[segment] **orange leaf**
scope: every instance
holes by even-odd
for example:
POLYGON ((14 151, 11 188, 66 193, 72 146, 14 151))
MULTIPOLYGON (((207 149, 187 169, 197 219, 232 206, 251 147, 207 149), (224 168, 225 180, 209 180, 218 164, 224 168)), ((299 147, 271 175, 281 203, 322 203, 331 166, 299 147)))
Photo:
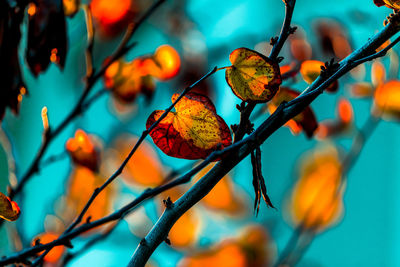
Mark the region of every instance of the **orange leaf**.
POLYGON ((302 165, 300 172, 300 176, 292 194, 291 201, 291 208, 292 218, 296 224, 301 224, 308 229, 320 231, 337 221, 341 214, 343 209, 341 183, 341 163, 339 159, 338 153, 335 148, 331 147, 322 150, 318 150, 307 156, 302 165))
POLYGON ((342 123, 346 124, 350 124, 353 120, 354 118, 354 114, 352 106, 350 102, 350 101, 345 98, 340 98, 338 104, 337 108, 338 110, 338 116, 342 123))
MULTIPOLYGON (((89 199, 95 189, 100 186, 105 182, 105 179, 97 175, 89 169, 84 167, 76 167, 71 175, 65 201, 65 212, 63 219, 67 222, 75 218, 77 214, 81 211, 89 199)), ((86 217, 90 216, 93 221, 101 218, 110 213, 112 206, 112 198, 114 189, 113 184, 110 184, 98 195, 86 213, 86 217)))
MULTIPOLYGON (((217 115, 215 107, 207 97, 196 93, 187 93, 175 106, 176 112, 170 112, 150 133, 150 135, 157 146, 167 155, 179 158, 190 159, 204 159, 211 153, 220 147, 222 149, 232 144, 232 140, 229 128, 221 117, 217 115)), ((161 110, 155 110, 149 117, 146 124, 147 129, 165 112, 161 110)), ((173 103, 178 98, 179 94, 174 94, 171 99, 173 103)))
MULTIPOLYGON (((156 152, 152 146, 148 142, 144 141, 139 147, 128 163, 126 167, 126 171, 124 171, 122 177, 125 182, 138 184, 142 186, 148 187, 152 187, 160 185, 164 180, 164 174, 162 165, 156 152)), ((136 143, 139 138, 125 135, 117 139, 116 143, 115 148, 117 154, 116 157, 121 161, 125 159, 131 149, 131 145, 136 143)))
POLYGON ((2 218, 9 221, 13 221, 17 220, 20 214, 20 210, 16 202, 12 201, 9 197, 5 196, 4 194, 0 192, 0 218, 2 218))
MULTIPOLYGON (((218 211, 221 211, 229 214, 239 216, 244 210, 244 204, 242 199, 238 196, 238 192, 234 191, 232 179, 229 175, 225 175, 217 184, 200 202, 208 208, 218 211)), ((194 177, 193 181, 196 182, 208 172, 216 163, 209 165, 203 169, 194 177)))
MULTIPOLYGON (((300 72, 305 82, 309 84, 313 83, 318 77, 320 75, 321 71, 321 67, 324 66, 324 63, 320 61, 314 60, 307 60, 302 63, 300 68, 300 72)), ((326 89, 326 91, 331 92, 336 92, 338 88, 338 82, 336 81, 329 85, 326 89)))
POLYGON ((374 102, 376 107, 383 113, 383 117, 400 119, 400 81, 393 80, 380 85, 376 90, 374 96, 374 102))
POLYGON ((180 69, 181 64, 179 55, 176 50, 172 47, 168 45, 163 45, 159 47, 158 47, 153 57, 154 61, 155 61, 157 66, 158 66, 158 70, 157 72, 153 74, 156 78, 163 80, 166 80, 171 78, 177 75, 180 69))
MULTIPOLYGON (((45 263, 46 262, 53 263, 57 263, 61 258, 65 251, 65 247, 62 245, 58 245, 60 246, 55 246, 44 258, 45 263)), ((40 243, 43 244, 49 243, 57 239, 58 239, 58 235, 54 233, 50 232, 48 232, 37 235, 32 242, 32 245, 36 244, 37 241, 40 240, 40 243)), ((44 252, 40 252, 39 255, 40 255, 44 252)))
POLYGON ((239 48, 230 53, 230 61, 233 65, 226 69, 226 81, 231 88, 235 95, 244 101, 267 102, 275 95, 282 81, 279 67, 277 63, 257 52, 246 48, 239 48))
POLYGON ((395 9, 400 9, 400 1, 398 0, 374 0, 374 2, 378 7, 384 5, 390 8, 395 9))
POLYGON ((268 236, 263 228, 258 226, 248 227, 239 237, 224 240, 210 249, 196 252, 192 255, 186 257, 178 263, 178 267, 200 267, 209 266, 244 267, 250 266, 255 267, 269 266, 268 264, 271 259, 271 253, 269 249, 268 236))
POLYGON ((121 60, 115 62, 108 67, 104 75, 104 81, 107 88, 111 90, 114 97, 122 103, 127 104, 132 103, 140 92, 141 93, 150 98, 155 88, 155 85, 153 79, 149 74, 149 64, 155 65, 154 64, 151 59, 143 58, 138 58, 131 62, 127 62, 121 59, 121 60))
MULTIPOLYGON (((298 135, 303 129, 307 137, 311 138, 318 126, 318 122, 316 120, 314 113, 310 107, 307 107, 306 109, 285 124, 290 129, 293 134, 298 135)), ((287 102, 292 100, 301 94, 289 88, 281 87, 273 99, 267 104, 269 112, 272 114, 283 101, 287 102)))
POLYGON ((66 144, 66 148, 73 160, 76 164, 84 166, 94 171, 98 171, 99 161, 99 156, 94 144, 87 134, 83 130, 79 129, 75 133, 75 137, 67 140, 66 144))

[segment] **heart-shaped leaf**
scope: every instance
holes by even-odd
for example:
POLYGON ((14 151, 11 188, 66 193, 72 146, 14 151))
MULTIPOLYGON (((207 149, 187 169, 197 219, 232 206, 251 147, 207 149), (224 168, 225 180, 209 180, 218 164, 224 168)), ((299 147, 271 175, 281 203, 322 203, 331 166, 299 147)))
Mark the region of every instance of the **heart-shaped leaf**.
POLYGON ((230 60, 233 65, 226 69, 226 81, 231 88, 235 95, 244 101, 265 102, 269 101, 274 96, 278 89, 280 84, 282 83, 280 71, 278 64, 265 56, 255 51, 245 48, 239 48, 230 53, 230 60))
MULTIPOLYGON (((150 135, 157 146, 166 154, 173 157, 188 159, 203 159, 218 148, 222 149, 232 144, 231 133, 226 123, 221 117, 217 115, 216 110, 210 99, 205 96, 195 93, 187 93, 175 106, 175 112, 170 112, 150 133, 150 135)), ((149 117, 146 124, 148 130, 153 123, 159 119, 164 112, 163 110, 155 110, 149 117)), ((174 94, 171 99, 173 103, 180 95, 174 94)))

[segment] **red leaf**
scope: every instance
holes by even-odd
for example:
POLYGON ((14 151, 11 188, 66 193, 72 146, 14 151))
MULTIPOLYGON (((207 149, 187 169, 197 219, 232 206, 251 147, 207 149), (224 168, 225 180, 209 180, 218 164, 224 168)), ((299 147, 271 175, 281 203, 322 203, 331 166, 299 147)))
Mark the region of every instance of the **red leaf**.
MULTIPOLYGON (((176 112, 170 112, 150 133, 150 135, 157 146, 166 154, 173 157, 188 159, 204 159, 221 145, 221 149, 231 145, 232 140, 229 128, 223 119, 216 114, 216 110, 210 99, 205 96, 194 93, 188 93, 175 106, 176 112)), ((160 118, 164 111, 158 110, 152 113, 149 117, 146 124, 148 130, 155 121, 160 118)), ((174 94, 171 100, 173 102, 178 98, 179 94, 174 94)))

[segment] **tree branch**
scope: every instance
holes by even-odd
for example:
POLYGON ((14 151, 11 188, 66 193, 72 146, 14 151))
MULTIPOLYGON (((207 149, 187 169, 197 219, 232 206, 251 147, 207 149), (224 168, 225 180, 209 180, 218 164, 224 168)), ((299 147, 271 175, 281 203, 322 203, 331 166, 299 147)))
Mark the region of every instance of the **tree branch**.
POLYGON ((224 158, 218 163, 201 179, 170 207, 166 209, 157 222, 148 234, 138 246, 129 262, 128 266, 144 266, 147 261, 156 248, 165 240, 170 230, 174 224, 184 213, 205 196, 219 181, 226 174, 258 146, 262 144, 269 136, 282 126, 290 119, 297 115, 302 111, 335 80, 339 78, 359 64, 363 63, 361 59, 363 59, 375 53, 376 49, 389 39, 399 31, 399 27, 398 23, 390 23, 373 37, 362 47, 351 54, 340 63, 339 68, 326 78, 321 76, 308 87, 301 96, 287 103, 281 104, 275 112, 265 121, 248 137, 242 141, 246 141, 239 149, 237 153, 231 154, 224 158))

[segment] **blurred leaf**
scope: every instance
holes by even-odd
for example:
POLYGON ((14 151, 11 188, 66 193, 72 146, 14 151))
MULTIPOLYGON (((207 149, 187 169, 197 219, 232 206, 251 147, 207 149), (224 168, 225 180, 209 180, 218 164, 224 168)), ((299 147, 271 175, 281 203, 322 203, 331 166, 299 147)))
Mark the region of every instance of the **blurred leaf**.
POLYGON ((8 1, 0 1, 0 79, 2 83, 2 87, 0 91, 0 121, 4 116, 6 108, 7 107, 11 108, 14 113, 18 113, 19 109, 19 104, 22 100, 22 96, 26 93, 26 89, 22 79, 18 55, 18 49, 21 36, 20 25, 23 19, 24 15, 23 7, 19 7, 11 8, 8 3, 8 1))
POLYGON ((290 204, 290 209, 292 218, 296 225, 301 225, 310 230, 321 231, 331 225, 338 220, 343 211, 341 180, 342 175, 341 170, 341 163, 336 148, 330 146, 313 151, 303 159, 299 175, 299 179, 296 184, 292 193, 290 204))
MULTIPOLYGON (((299 114, 285 124, 290 129, 293 134, 297 135, 303 130, 308 138, 311 138, 314 134, 314 133, 318 126, 318 123, 314 114, 314 113, 310 107, 308 107, 299 114)), ((281 87, 277 93, 271 101, 267 104, 269 112, 272 114, 282 102, 286 101, 287 102, 292 100, 301 94, 287 87, 281 87)))
POLYGON ((379 61, 375 61, 372 63, 371 72, 371 79, 373 86, 377 87, 378 86, 385 82, 386 78, 386 70, 383 64, 379 61))
POLYGON ((374 93, 375 88, 370 83, 366 82, 358 82, 360 83, 350 84, 348 88, 348 89, 352 97, 359 98, 365 98, 372 97, 374 93))
MULTIPOLYGON (((318 77, 319 76, 321 72, 321 68, 325 65, 323 62, 315 60, 307 60, 302 63, 300 68, 300 72, 305 82, 309 84, 313 83, 318 77)), ((336 80, 326 88, 326 91, 331 92, 336 92, 338 88, 338 81, 336 80)))
MULTIPOLYGON (((54 264, 60 261, 65 251, 65 246, 63 245, 59 245, 61 246, 57 246, 53 247, 51 251, 44 257, 44 261, 49 263, 53 263, 54 264)), ((32 244, 33 245, 40 241, 41 244, 45 244, 53 241, 57 239, 58 239, 58 235, 54 233, 50 232, 46 232, 38 235, 33 239, 32 244)), ((42 252, 37 255, 40 255, 44 252, 42 252)))
POLYGON ((239 237, 224 240, 208 250, 200 250, 182 259, 178 264, 179 267, 198 267, 213 266, 236 267, 249 267, 247 266, 257 267, 270 266, 267 264, 271 261, 272 255, 270 247, 270 241, 265 229, 259 226, 249 226, 239 237))
POLYGON ((6 196, 2 193, 0 191, 0 218, 2 218, 9 221, 13 221, 17 220, 20 214, 20 210, 16 202, 15 202, 11 200, 6 196))
POLYGON ((63 4, 64 12, 65 16, 71 17, 75 16, 75 15, 79 10, 81 2, 80 0, 63 0, 63 4))
POLYGON ((90 6, 94 20, 99 31, 102 36, 109 38, 114 37, 121 33, 132 21, 134 17, 138 14, 140 8, 137 3, 137 1, 129 0, 121 0, 117 3, 107 0, 93 0, 90 2, 90 6))
POLYGON ((239 48, 230 53, 230 61, 233 66, 226 68, 226 81, 236 96, 245 101, 267 102, 274 96, 282 81, 278 64, 258 52, 245 48, 239 48))
MULTIPOLYGON (((214 210, 218 212, 223 212, 233 216, 239 216, 243 214, 245 206, 239 192, 234 188, 234 184, 230 175, 226 174, 216 185, 200 202, 201 203, 208 208, 214 210)), ((194 178, 194 182, 196 182, 208 172, 216 163, 211 163, 206 167, 199 172, 194 178)))
POLYGON ((82 130, 78 129, 75 133, 75 137, 67 140, 66 144, 66 148, 70 155, 72 159, 76 164, 84 166, 94 171, 97 171, 99 166, 99 157, 98 153, 99 153, 90 137, 82 130))
MULTIPOLYGON (((100 186, 105 182, 105 178, 99 176, 89 169, 85 167, 78 166, 73 171, 70 177, 63 208, 63 212, 57 212, 63 214, 62 217, 67 224, 77 216, 81 211, 89 199, 95 189, 100 186)), ((98 220, 111 212, 115 188, 114 184, 110 184, 99 194, 87 211, 84 220, 90 216, 91 220, 98 220)))
POLYGON ((163 45, 158 47, 153 57, 152 57, 157 67, 154 73, 150 73, 155 77, 162 80, 166 80, 174 77, 178 74, 181 65, 179 53, 172 47, 168 45, 163 45))
MULTIPOLYGON (((150 135, 157 146, 166 154, 173 157, 188 159, 204 159, 211 153, 217 149, 222 149, 232 144, 232 142, 230 130, 223 119, 217 115, 216 110, 211 100, 204 96, 194 93, 187 93, 175 106, 176 112, 170 112, 150 133, 150 135)), ((155 110, 149 117, 146 124, 147 130, 156 121, 160 118, 164 111, 160 110, 155 110)), ((180 95, 174 94, 171 99, 173 103, 180 95)))
POLYGON ((55 62, 62 68, 64 67, 66 58, 67 48, 66 25, 62 0, 38 0, 33 3, 31 3, 28 9, 29 18, 28 21, 28 36, 26 58, 29 68, 35 76, 46 70, 50 62, 55 62))
MULTIPOLYGON (((145 141, 139 147, 126 166, 126 171, 123 172, 122 177, 126 183, 149 187, 159 186, 164 180, 164 173, 162 164, 157 154, 152 145, 145 141)), ((114 160, 116 160, 118 164, 126 158, 131 149, 131 146, 137 142, 139 138, 126 135, 123 135, 116 140, 115 149, 114 160)))
POLYGON ((378 110, 382 113, 382 117, 389 119, 400 119, 400 91, 399 89, 400 85, 400 81, 396 80, 391 80, 379 86, 376 90, 374 96, 374 103, 378 110))

